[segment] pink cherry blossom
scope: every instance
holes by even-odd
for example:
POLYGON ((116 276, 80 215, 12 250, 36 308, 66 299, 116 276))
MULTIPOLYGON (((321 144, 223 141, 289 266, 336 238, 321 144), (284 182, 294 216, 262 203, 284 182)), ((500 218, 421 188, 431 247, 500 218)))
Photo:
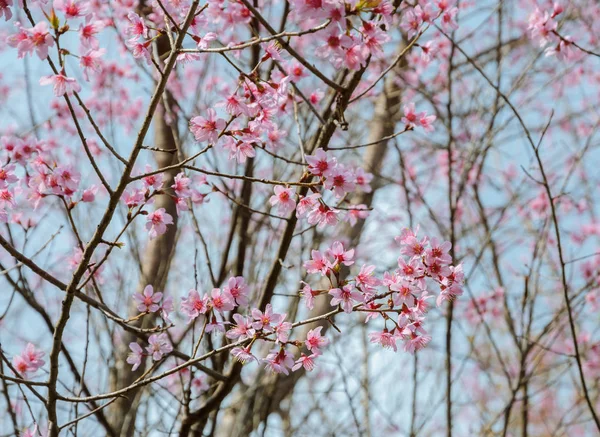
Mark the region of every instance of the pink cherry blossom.
POLYGON ((171 296, 167 296, 169 297, 164 298, 163 302, 160 308, 160 313, 162 318, 168 323, 170 323, 169 314, 174 310, 173 297, 171 296))
POLYGON ((428 264, 436 260, 443 264, 449 264, 452 262, 452 258, 449 253, 452 246, 450 242, 446 241, 441 243, 437 238, 433 237, 430 242, 430 248, 426 250, 426 257, 428 264))
POLYGON ((348 313, 352 312, 354 303, 362 302, 364 298, 362 294, 355 290, 351 284, 347 284, 340 288, 335 288, 331 289, 328 293, 333 297, 330 302, 331 305, 334 306, 340 305, 344 312, 348 313))
MULTIPOLYGON (((164 178, 164 174, 159 173, 148 176, 143 179, 144 185, 147 189, 152 188, 156 190, 162 188, 164 178)), ((146 173, 152 172, 151 166, 147 165, 145 168, 146 173)))
POLYGON ((103 21, 99 20, 94 20, 93 18, 87 19, 85 24, 80 24, 79 31, 80 36, 80 40, 82 47, 88 48, 91 50, 97 50, 99 47, 99 42, 95 35, 99 34, 104 27, 103 21))
POLYGON ((442 17, 442 27, 448 30, 454 30, 458 29, 458 25, 456 21, 456 16, 458 12, 458 7, 451 7, 443 12, 442 17))
MULTIPOLYGON (((403 15, 401 24, 401 28, 408 34, 408 39, 412 38, 419 32, 422 22, 420 14, 417 9, 407 9, 403 15)), ((416 7, 420 10, 419 6, 416 7)))
POLYGON ((140 38, 148 38, 148 29, 143 20, 139 15, 132 11, 130 11, 127 16, 130 23, 126 29, 126 33, 131 40, 136 40, 140 38))
POLYGON ((191 188, 190 190, 191 179, 186 176, 185 173, 181 172, 175 176, 173 185, 171 187, 177 196, 181 198, 186 198, 191 197, 191 188))
POLYGON ((181 308, 182 312, 187 315, 189 323, 200 315, 208 312, 208 296, 205 295, 201 296, 198 291, 192 289, 189 290, 187 298, 182 299, 181 308))
POLYGON ((217 142, 219 134, 225 127, 225 120, 217 117, 214 109, 209 108, 207 111, 207 117, 197 116, 191 119, 190 124, 190 131, 194 134, 196 141, 201 142, 207 141, 213 144, 217 142))
POLYGON ((271 196, 269 201, 272 206, 277 206, 279 214, 284 216, 288 214, 295 209, 296 203, 294 199, 295 193, 293 189, 285 187, 278 185, 277 184, 274 188, 275 195, 271 196))
POLYGON ((318 250, 311 250, 312 259, 305 262, 304 266, 308 273, 319 273, 322 275, 326 275, 333 266, 331 262, 318 250))
POLYGON ((315 297, 320 293, 317 291, 312 289, 312 288, 309 283, 301 282, 305 285, 304 286, 301 291, 301 294, 305 303, 306 307, 311 311, 314 307, 314 301, 315 297))
POLYGON ((147 216, 146 228, 148 231, 150 239, 153 239, 165 233, 168 225, 173 224, 173 219, 171 215, 167 213, 164 208, 159 208, 159 209, 151 213, 147 216))
POLYGON ((288 314, 281 314, 280 320, 274 328, 274 331, 276 335, 276 342, 284 344, 288 341, 289 337, 292 327, 292 323, 284 321, 288 314))
POLYGON ((328 225, 333 227, 338 221, 338 217, 339 211, 335 209, 331 208, 326 205, 322 203, 317 203, 309 213, 308 212, 307 220, 309 224, 314 225, 316 224, 318 229, 321 229, 328 225))
POLYGON ((234 314, 233 318, 236 323, 232 328, 228 330, 226 334, 227 338, 234 339, 242 340, 250 337, 254 335, 254 330, 252 327, 252 321, 249 317, 245 317, 239 314, 234 314))
POLYGON ((165 355, 171 352, 173 348, 170 342, 166 333, 159 334, 152 334, 148 340, 149 346, 146 347, 146 351, 151 355, 154 361, 160 360, 165 355))
POLYGON ((413 354, 418 351, 424 348, 431 340, 431 336, 425 335, 421 335, 411 334, 407 340, 405 340, 404 349, 405 351, 413 354))
POLYGON ((339 264, 343 264, 347 266, 354 264, 354 259, 353 261, 355 250, 353 249, 345 250, 343 245, 340 241, 336 241, 332 244, 331 248, 326 251, 326 256, 327 256, 333 259, 333 267, 339 264))
POLYGON ((231 350, 231 353, 234 358, 243 364, 245 364, 250 361, 255 360, 256 360, 256 357, 251 353, 250 348, 249 346, 245 347, 236 347, 231 350))
POLYGON ((137 309, 141 312, 148 312, 152 313, 158 311, 160 307, 159 307, 158 303, 162 298, 162 292, 154 293, 153 285, 148 285, 144 288, 143 293, 137 293, 133 296, 134 300, 138 303, 137 309))
POLYGON ((392 350, 397 351, 397 344, 396 346, 397 339, 394 335, 386 330, 383 331, 370 333, 369 334, 369 338, 370 342, 379 344, 385 348, 394 349, 392 350))
POLYGON ((422 127, 426 132, 432 132, 434 129, 432 124, 435 120, 437 116, 431 115, 427 115, 427 112, 416 113, 415 106, 414 102, 411 102, 404 106, 404 116, 401 121, 406 125, 407 128, 414 128, 418 126, 422 127))
POLYGON ((304 216, 308 212, 312 209, 318 204, 318 199, 322 196, 318 193, 314 193, 303 197, 301 197, 298 202, 296 209, 296 216, 299 218, 304 216))
POLYGON ((10 185, 18 181, 19 179, 14 173, 16 167, 14 164, 10 164, 3 167, 0 166, 0 188, 6 188, 10 185))
POLYGON ((50 35, 47 22, 41 21, 30 29, 23 29, 24 33, 20 40, 16 45, 20 57, 23 57, 27 53, 31 53, 34 49, 41 60, 45 60, 48 56, 49 47, 54 47, 54 38, 50 35))
POLYGON ((277 373, 282 373, 288 375, 290 370, 294 365, 294 359, 292 354, 283 348, 276 348, 271 351, 263 361, 266 365, 266 369, 272 372, 277 373))
POLYGON ((232 311, 235 307, 235 302, 230 299, 230 294, 222 291, 218 288, 213 288, 211 292, 210 300, 209 301, 213 308, 222 313, 226 311, 232 311))
POLYGON ((355 205, 349 210, 344 218, 345 222, 346 221, 352 226, 356 225, 359 219, 366 219, 369 215, 369 211, 364 204, 355 205))
POLYGON ((77 0, 54 0, 53 4, 55 8, 61 11, 65 14, 66 18, 75 18, 87 15, 89 9, 89 5, 87 1, 77 0))
POLYGON ((326 152, 321 149, 317 149, 314 155, 306 156, 306 160, 309 165, 308 169, 313 175, 320 176, 329 176, 336 165, 337 161, 326 152))
POLYGON ((132 372, 138 369, 141 364, 142 360, 144 356, 144 352, 142 348, 138 343, 133 342, 128 345, 131 351, 128 355, 126 362, 132 365, 132 372))
POLYGON ((251 312, 254 321, 252 325, 254 329, 269 333, 274 331, 273 325, 277 325, 282 319, 282 315, 274 313, 271 304, 267 304, 264 313, 258 309, 254 308, 251 312))
POLYGON ((93 185, 83 191, 81 200, 84 202, 91 203, 95 201, 95 198, 98 192, 99 187, 97 185, 93 185))
POLYGON ((315 353, 307 356, 303 352, 298 360, 297 360, 292 368, 292 372, 298 370, 302 367, 307 371, 312 371, 315 367, 314 361, 319 355, 315 353))
POLYGON ((127 190, 123 193, 122 198, 123 202, 129 207, 127 208, 133 208, 140 205, 144 203, 145 195, 144 196, 144 190, 130 189, 132 190, 127 190))
POLYGON ((241 305, 243 306, 248 304, 248 296, 249 288, 242 276, 228 278, 227 284, 223 288, 223 292, 229 295, 230 299, 236 303, 236 305, 241 305))
POLYGON ((373 174, 365 172, 362 168, 358 168, 354 171, 354 175, 355 179, 354 182, 357 187, 362 191, 368 193, 372 191, 371 187, 369 185, 373 178, 373 174))
POLYGON ((369 293, 373 291, 380 284, 380 280, 374 276, 374 272, 376 267, 375 265, 363 265, 359 273, 355 278, 355 283, 358 288, 365 293, 369 293))
POLYGON ((307 332, 307 336, 305 342, 306 347, 313 353, 320 354, 320 348, 325 347, 329 342, 329 340, 321 335, 322 326, 320 326, 307 332))
POLYGON ((150 50, 150 45, 151 41, 145 42, 139 42, 135 40, 129 40, 125 43, 131 50, 134 58, 139 59, 143 59, 148 65, 152 65, 152 54, 150 50))
POLYGON ((90 80, 89 76, 90 72, 101 72, 102 66, 99 60, 106 52, 105 49, 100 49, 96 50, 91 48, 89 51, 81 55, 80 60, 80 66, 83 70, 85 80, 88 81, 90 80))
POLYGON ((71 95, 75 92, 81 91, 81 87, 78 83, 75 78, 67 77, 63 73, 49 76, 43 76, 39 81, 40 85, 53 85, 53 89, 55 96, 59 97, 66 94, 71 95))
POLYGON ((347 193, 353 191, 355 187, 355 176, 352 171, 338 164, 329 174, 326 178, 324 183, 324 187, 334 192, 337 197, 343 197, 347 193))
POLYGON ((209 46, 211 41, 213 41, 217 39, 217 34, 213 32, 208 32, 202 37, 198 37, 197 35, 194 39, 197 41, 197 45, 198 49, 207 49, 209 46))
POLYGON ((45 353, 41 351, 37 351, 32 343, 28 343, 22 353, 13 357, 12 365, 22 377, 26 378, 35 372, 45 364, 45 362, 42 358, 44 357, 45 353))
POLYGON ((12 17, 12 12, 10 8, 13 4, 13 0, 4 0, 0 1, 0 19, 3 15, 7 23, 12 17))

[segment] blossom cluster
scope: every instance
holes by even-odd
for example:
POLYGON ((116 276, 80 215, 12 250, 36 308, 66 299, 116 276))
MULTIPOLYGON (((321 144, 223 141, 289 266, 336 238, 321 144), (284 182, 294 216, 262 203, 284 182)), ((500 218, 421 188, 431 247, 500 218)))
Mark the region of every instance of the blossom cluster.
POLYGON ((288 96, 290 77, 286 76, 279 79, 265 80, 250 76, 244 76, 240 88, 222 101, 217 103, 215 107, 223 107, 230 118, 229 123, 218 116, 214 108, 207 109, 205 116, 201 115, 194 117, 190 120, 190 129, 197 142, 207 142, 211 146, 216 146, 219 141, 222 147, 228 154, 229 159, 242 163, 256 155, 255 147, 264 145, 275 150, 280 146, 280 140, 286 136, 286 132, 280 129, 277 123, 279 116, 285 112, 288 96))
POLYGON ((440 242, 436 239, 418 238, 417 233, 407 229, 395 240, 400 243, 402 256, 398 257, 398 269, 391 272, 385 272, 381 278, 375 277, 375 265, 363 265, 357 275, 345 280, 340 274, 341 265, 350 266, 354 264, 354 250, 345 250, 341 242, 335 242, 324 254, 316 250, 312 250, 312 259, 304 263, 308 273, 317 274, 328 279, 331 287, 327 290, 316 290, 307 283, 303 290, 303 297, 308 308, 314 308, 314 299, 321 294, 327 294, 331 297, 330 304, 348 313, 355 311, 367 313, 366 321, 382 317, 384 322, 383 330, 370 334, 371 341, 396 350, 397 341, 404 341, 404 351, 414 352, 425 346, 431 339, 424 327, 425 316, 428 309, 428 300, 434 297, 429 291, 429 282, 437 285, 440 290, 436 300, 438 307, 445 301, 454 299, 463 293, 462 284, 464 277, 461 265, 453 266, 451 257, 449 253, 451 246, 449 242, 440 242), (377 293, 379 287, 385 287, 384 292, 377 293))
POLYGON ((28 343, 22 353, 13 357, 12 365, 22 378, 27 378, 34 373, 46 363, 42 358, 44 357, 45 353, 41 351, 37 351, 32 343, 28 343))
MULTIPOLYGON (((10 219, 9 212, 15 211, 20 204, 19 196, 25 199, 24 204, 36 210, 44 198, 58 197, 66 200, 71 208, 75 206, 77 202, 94 202, 99 187, 91 184, 86 188, 80 186, 81 180, 81 173, 71 164, 58 164, 52 152, 55 147, 52 143, 20 138, 12 136, 2 136, 0 140, 1 147, 0 156, 0 222, 6 222, 10 219)), ((13 219, 18 220, 19 214, 14 212, 13 219)))
MULTIPOLYGON (((314 155, 306 156, 309 175, 319 178, 319 183, 326 190, 332 193, 335 199, 340 199, 356 189, 366 192, 371 192, 370 182, 374 176, 370 173, 366 173, 362 168, 352 168, 339 163, 332 154, 318 148, 314 155)), ((342 211, 327 204, 316 186, 311 187, 313 192, 305 196, 298 196, 293 188, 281 186, 276 186, 270 200, 271 206, 277 206, 279 214, 284 215, 295 210, 298 218, 306 217, 309 224, 322 228, 327 225, 332 226, 336 224, 342 211)), ((368 212, 365 205, 354 205, 348 212, 345 218, 349 223, 354 224, 358 218, 366 218, 368 212)))
POLYGON ((543 11, 538 8, 529 16, 529 29, 531 38, 537 41, 542 48, 551 45, 545 49, 546 56, 551 56, 555 55, 559 60, 572 60, 574 56, 572 41, 570 36, 562 36, 557 32, 558 26, 556 19, 560 14, 564 12, 564 8, 560 3, 555 2, 551 12, 543 11))
POLYGON ((412 38, 421 31, 423 25, 430 25, 437 19, 441 17, 441 25, 446 29, 453 30, 458 28, 455 18, 459 9, 455 6, 455 2, 451 0, 436 0, 435 3, 423 1, 417 3, 414 8, 409 7, 405 12, 403 16, 401 26, 404 31, 407 32, 408 38, 412 38))
MULTIPOLYGON (((153 203, 154 196, 164 194, 171 196, 175 203, 178 216, 183 211, 188 210, 188 200, 195 204, 201 204, 207 201, 206 195, 200 191, 201 187, 207 184, 205 176, 201 176, 192 180, 182 171, 174 177, 173 184, 167 188, 164 183, 164 174, 160 172, 152 172, 151 166, 146 166, 145 175, 140 175, 142 181, 139 185, 133 184, 124 192, 121 199, 131 213, 134 209, 139 207, 137 213, 142 213, 143 207, 153 203)), ((173 217, 162 207, 146 214, 146 227, 150 240, 166 233, 168 225, 173 224, 173 217)))
MULTIPOLYGON (((324 289, 317 289, 305 282, 301 294, 307 308, 312 310, 318 296, 330 296, 330 305, 347 314, 357 312, 366 314, 365 321, 383 319, 383 329, 369 334, 372 342, 397 351, 397 341, 404 341, 404 351, 413 353, 426 346, 431 339, 424 327, 430 299, 434 297, 430 292, 432 283, 440 289, 436 301, 438 306, 461 295, 464 276, 461 265, 452 266, 451 243, 417 236, 417 231, 405 229, 397 239, 401 255, 398 259, 398 268, 379 277, 375 275, 376 266, 363 264, 357 274, 346 276, 341 267, 349 269, 355 264, 355 250, 345 248, 342 242, 336 241, 325 251, 314 250, 304 266, 308 274, 318 275, 328 280, 329 286, 324 289)), ((321 334, 322 326, 308 331, 305 339, 290 340, 294 324, 286 320, 287 314, 277 313, 270 303, 263 308, 248 308, 245 316, 239 310, 249 305, 249 288, 243 277, 231 277, 223 288, 214 288, 206 294, 192 288, 181 301, 180 310, 190 324, 200 319, 205 333, 219 332, 237 344, 230 351, 239 362, 260 361, 272 372, 288 374, 301 368, 309 371, 315 368, 315 362, 329 341, 321 334), (257 358, 252 350, 255 344, 262 341, 276 344, 265 358, 257 358), (298 349, 296 355, 289 347, 298 349)), ((145 351, 137 342, 130 345, 131 353, 127 360, 136 370, 144 357, 151 355, 156 362, 172 350, 165 334, 151 336, 145 351)), ((142 315, 161 310, 166 313, 165 320, 172 308, 172 301, 162 300, 162 293, 155 293, 149 285, 143 292, 133 296, 142 315)))
POLYGON ((138 343, 134 342, 130 343, 129 347, 131 351, 128 356, 126 361, 133 366, 132 370, 136 370, 141 364, 143 359, 147 356, 151 356, 154 361, 160 361, 165 356, 172 352, 173 348, 166 333, 161 333, 159 334, 152 334, 148 340, 148 345, 144 350, 138 343))

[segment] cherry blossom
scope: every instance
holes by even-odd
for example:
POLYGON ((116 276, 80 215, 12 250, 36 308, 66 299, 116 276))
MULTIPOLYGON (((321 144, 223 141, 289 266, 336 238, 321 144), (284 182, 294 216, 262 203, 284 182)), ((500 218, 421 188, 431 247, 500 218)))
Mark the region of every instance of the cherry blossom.
POLYGON ((213 144, 217 142, 219 134, 225 127, 225 119, 217 118, 215 110, 209 108, 207 111, 207 117, 197 116, 191 119, 190 124, 190 129, 195 137, 196 141, 201 142, 207 141, 213 144))
POLYGON ((209 302, 212 307, 221 313, 233 310, 235 306, 235 302, 230 299, 231 294, 224 292, 217 288, 212 288, 209 302))
POLYGON ((177 196, 181 198, 186 198, 191 197, 191 188, 190 190, 191 179, 187 177, 184 173, 178 173, 174 179, 174 183, 171 187, 177 196))
POLYGON ((330 257, 334 260, 332 266, 335 266, 339 264, 343 264, 347 266, 354 264, 354 249, 345 250, 343 245, 340 241, 336 241, 332 244, 331 248, 326 251, 326 256, 330 257))
POLYGON ((13 4, 13 0, 3 0, 0 4, 0 19, 3 15, 5 20, 5 21, 9 21, 12 17, 12 12, 10 8, 13 4))
POLYGON ((126 34, 129 36, 130 40, 136 40, 140 38, 148 38, 148 29, 143 20, 139 15, 132 11, 128 13, 127 17, 130 23, 126 29, 126 34))
POLYGON ((252 324, 253 328, 257 330, 261 330, 265 332, 273 332, 274 328, 273 326, 278 324, 279 322, 283 320, 282 315, 274 313, 273 309, 271 304, 267 304, 264 312, 263 312, 256 308, 252 309, 251 313, 254 320, 252 324))
POLYGON ((55 96, 60 97, 66 94, 71 95, 75 92, 81 91, 81 87, 78 83, 75 78, 65 76, 64 74, 57 74, 49 76, 44 76, 39 80, 40 85, 52 85, 55 96))
POLYGON ((353 191, 355 187, 355 176, 351 170, 339 164, 335 167, 334 167, 326 178, 324 183, 324 187, 334 192, 337 197, 343 197, 347 193, 353 191))
POLYGON ((329 342, 327 338, 321 336, 322 327, 320 326, 307 332, 307 336, 305 342, 306 347, 314 354, 320 354, 320 348, 325 347, 329 342))
POLYGON ((318 354, 314 353, 308 356, 302 353, 299 359, 295 363, 292 367, 292 371, 298 370, 302 367, 307 371, 312 371, 315 367, 314 359, 318 357, 318 354))
POLYGON ((316 296, 318 296, 319 292, 315 290, 313 290, 309 283, 301 282, 305 285, 304 286, 301 291, 301 294, 305 303, 306 307, 310 310, 314 309, 314 300, 316 296))
POLYGON ((354 303, 361 302, 363 301, 363 295, 354 289, 352 285, 348 284, 343 286, 342 288, 332 288, 328 293, 333 297, 330 302, 332 306, 340 305, 344 312, 348 313, 352 312, 354 303))
POLYGON ((413 10, 411 9, 407 10, 403 16, 401 27, 408 34, 408 38, 413 38, 419 31, 422 24, 421 14, 419 12, 421 7, 419 6, 413 10))
POLYGON ((227 338, 244 340, 242 339, 248 338, 254 335, 254 331, 252 327, 252 320, 239 314, 234 314, 233 318, 236 323, 233 328, 229 329, 226 334, 227 338))
POLYGON ((66 18, 74 18, 84 16, 88 13, 89 6, 86 1, 76 0, 54 0, 54 7, 61 11, 65 14, 66 18))
POLYGON ((392 349, 397 352, 397 347, 396 343, 398 339, 391 333, 386 330, 385 331, 369 333, 369 338, 370 342, 379 344, 383 347, 392 349))
POLYGON ((133 342, 128 345, 131 351, 130 354, 129 352, 126 362, 132 365, 132 372, 138 369, 141 364, 142 360, 144 356, 144 352, 142 348, 138 343, 133 342))
POLYGON ((256 360, 256 358, 251 352, 249 347, 236 347, 231 350, 231 352, 232 356, 237 360, 243 364, 245 364, 249 362, 249 361, 256 360))
MULTIPOLYGON (((491 1, 290 0, 284 3, 235 1, 105 2, 93 0, 0 0, 0 14, 8 23, 0 31, 8 67, 0 73, 0 95, 5 107, 0 143, 0 272, 8 291, 0 319, 6 350, 23 351, 8 358, 3 378, 9 432, 35 434, 53 435, 71 426, 73 432, 123 434, 131 423, 142 435, 157 425, 148 414, 137 414, 117 398, 134 397, 140 412, 161 410, 159 391, 186 408, 179 420, 163 407, 166 423, 183 436, 220 429, 224 410, 236 430, 251 435, 272 422, 271 407, 249 422, 242 416, 260 404, 261 391, 278 394, 264 382, 275 381, 292 394, 298 383, 309 390, 356 391, 346 372, 365 364, 365 400, 350 429, 380 434, 459 432, 484 433, 489 426, 509 432, 517 425, 532 435, 552 430, 575 435, 590 435, 598 424, 594 381, 600 376, 600 344, 593 320, 600 306, 600 259, 595 248, 600 235, 594 166, 597 156, 597 54, 600 9, 588 2, 519 2, 516 8, 491 1), (402 403, 384 424, 362 422, 381 401, 394 351, 420 355, 403 359, 403 373, 414 378, 414 403, 402 403), (441 370, 444 411, 423 422, 402 420, 427 416, 421 392, 441 370), (152 372, 140 380, 135 373, 151 355, 152 372), (44 373, 44 382, 19 381, 44 373), (520 402, 538 393, 543 402, 520 402), (498 423, 480 420, 481 410, 498 423), (93 413, 77 411, 83 401, 93 413), (492 393, 481 381, 494 383, 492 393)), ((319 418, 312 399, 289 398, 285 429, 328 434, 339 424, 319 418)), ((347 418, 343 396, 328 396, 328 408, 347 418)))
POLYGON ((0 168, 0 188, 7 188, 11 184, 18 182, 19 179, 14 173, 16 166, 12 164, 0 168))
POLYGON ((273 206, 277 206, 279 215, 286 215, 295 209, 296 203, 294 199, 295 194, 293 189, 284 187, 279 185, 275 185, 274 190, 275 194, 270 198, 270 204, 273 206))
POLYGON ((171 215, 167 213, 164 208, 160 208, 147 215, 146 230, 147 228, 148 232, 150 239, 152 239, 164 234, 166 232, 167 226, 173 224, 173 219, 171 215))
POLYGON ((158 304, 162 298, 162 293, 159 292, 155 293, 152 285, 148 285, 144 288, 143 293, 137 293, 133 296, 134 300, 138 303, 137 309, 141 312, 148 312, 152 313, 157 311, 161 308, 158 304))
MULTIPOLYGON (((305 262, 304 266, 308 273, 319 273, 325 276, 333 266, 329 260, 318 250, 311 250, 312 259, 305 262)), ((342 248, 343 251, 343 245, 342 248)))
POLYGON ((166 333, 162 333, 160 334, 152 334, 148 340, 149 346, 146 347, 146 351, 151 355, 154 361, 157 361, 163 358, 163 355, 169 354, 173 349, 171 344, 166 333))
POLYGON ((314 155, 306 156, 306 160, 309 165, 308 170, 313 174, 317 176, 323 176, 327 177, 330 176, 331 172, 335 167, 337 163, 336 159, 330 156, 326 152, 321 149, 317 149, 314 155))
POLYGON ((209 309, 208 304, 209 297, 205 295, 201 296, 197 290, 191 289, 188 293, 187 298, 182 299, 181 305, 181 309, 183 313, 187 315, 189 323, 200 315, 207 313, 209 309))
POLYGON ((223 292, 229 296, 230 300, 234 301, 236 305, 244 306, 248 304, 248 296, 249 288, 245 281, 243 277, 239 276, 229 278, 227 284, 223 288, 223 292))
POLYGON ((9 39, 9 44, 18 48, 19 57, 23 57, 25 54, 33 52, 34 49, 41 60, 47 59, 49 48, 54 46, 54 38, 50 35, 47 23, 42 21, 29 29, 22 29, 22 32, 17 40, 9 39))
POLYGON ((276 373, 282 373, 286 375, 289 375, 289 370, 293 368, 294 364, 294 359, 292 354, 283 348, 276 348, 271 351, 263 361, 266 365, 265 368, 270 371, 276 373))
POLYGON ((32 343, 28 343, 27 345, 20 355, 14 356, 12 362, 13 367, 17 370, 22 377, 27 378, 41 368, 46 362, 42 359, 46 353, 41 351, 37 351, 32 343))
POLYGON ((330 226, 334 226, 338 223, 338 218, 339 210, 333 209, 322 203, 317 203, 309 213, 308 212, 307 220, 309 224, 314 225, 316 224, 318 229, 321 229, 328 225, 330 226))
POLYGON ((427 115, 427 112, 416 113, 415 106, 414 102, 411 102, 404 106, 404 116, 401 121, 409 128, 413 128, 419 126, 423 128, 425 132, 433 132, 434 128, 432 124, 436 119, 436 116, 432 115, 427 115))

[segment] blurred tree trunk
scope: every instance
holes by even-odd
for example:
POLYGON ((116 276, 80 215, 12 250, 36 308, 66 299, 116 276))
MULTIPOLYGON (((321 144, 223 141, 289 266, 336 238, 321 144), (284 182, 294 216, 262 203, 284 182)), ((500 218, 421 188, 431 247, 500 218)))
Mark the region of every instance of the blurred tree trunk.
MULTIPOLYGON (((153 209, 164 208, 173 218, 173 225, 167 227, 166 233, 148 242, 141 260, 141 277, 136 291, 141 293, 148 284, 153 286, 156 291, 162 291, 166 284, 175 246, 178 220, 175 201, 169 194, 163 194, 155 197, 153 209)), ((142 391, 133 389, 126 397, 121 397, 109 407, 109 420, 116 433, 124 437, 133 435, 135 427, 135 418, 137 410, 137 399, 142 391)), ((129 385, 144 372, 144 363, 135 372, 131 372, 131 366, 125 361, 129 351, 128 343, 137 341, 136 335, 125 331, 121 338, 121 343, 115 346, 115 365, 111 372, 109 390, 113 391, 129 385)), ((165 150, 177 150, 177 143, 175 137, 177 124, 175 120, 171 121, 174 125, 169 125, 167 114, 162 103, 154 115, 154 147, 165 150)), ((178 153, 154 152, 157 168, 161 168, 177 163, 178 153)), ((178 171, 172 170, 163 173, 164 177, 163 187, 168 193, 178 171)), ((160 56, 168 52, 170 48, 167 36, 162 36, 157 41, 157 51, 160 56)), ((141 323, 136 326, 143 328, 151 328, 157 319, 149 315, 141 319, 141 323)), ((128 314, 133 315, 139 314, 132 298, 128 314)))

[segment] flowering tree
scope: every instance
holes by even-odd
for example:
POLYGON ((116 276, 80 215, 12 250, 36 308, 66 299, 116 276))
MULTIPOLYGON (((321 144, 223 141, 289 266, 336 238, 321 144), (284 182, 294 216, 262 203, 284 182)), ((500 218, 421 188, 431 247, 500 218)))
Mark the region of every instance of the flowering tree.
POLYGON ((587 1, 333 0, 255 1, 251 0, 0 0, 0 39, 2 112, 0 162, 0 404, 3 435, 219 435, 591 435, 600 432, 600 343, 598 317, 600 290, 598 166, 600 6, 587 1))

